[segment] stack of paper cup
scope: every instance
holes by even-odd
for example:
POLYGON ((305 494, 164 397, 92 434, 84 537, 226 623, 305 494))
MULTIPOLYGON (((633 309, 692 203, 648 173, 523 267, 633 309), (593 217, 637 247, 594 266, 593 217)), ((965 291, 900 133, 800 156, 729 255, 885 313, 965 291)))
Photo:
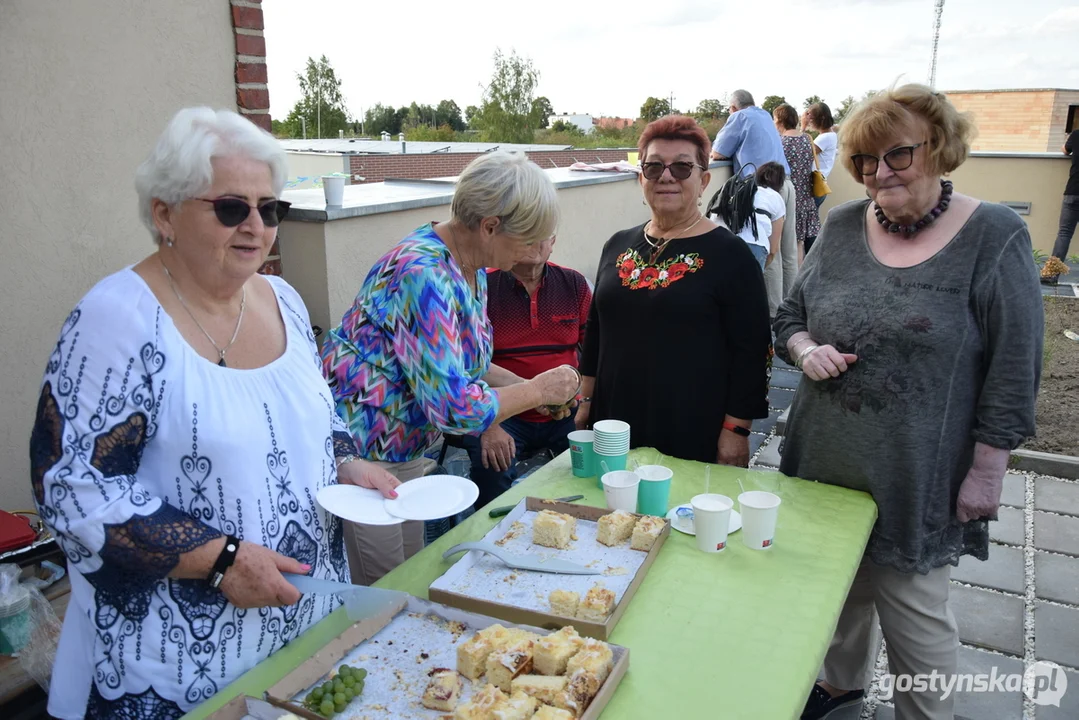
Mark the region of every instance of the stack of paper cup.
POLYGON ((630 424, 617 420, 603 420, 593 424, 594 440, 593 447, 600 473, 626 470, 628 454, 630 447, 630 424))

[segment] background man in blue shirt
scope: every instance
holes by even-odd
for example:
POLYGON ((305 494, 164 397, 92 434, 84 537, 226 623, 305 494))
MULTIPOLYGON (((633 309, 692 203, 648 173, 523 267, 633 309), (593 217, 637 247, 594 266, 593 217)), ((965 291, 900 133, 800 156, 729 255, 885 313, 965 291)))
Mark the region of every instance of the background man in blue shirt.
POLYGON ((755 105, 752 95, 742 88, 731 94, 730 115, 715 139, 711 158, 719 160, 732 159, 735 172, 750 175, 767 162, 776 162, 783 166, 787 174, 781 194, 786 205, 786 218, 782 233, 779 256, 765 269, 764 275, 768 296, 770 315, 774 318, 777 307, 792 287, 798 268, 795 213, 796 209, 795 191, 790 179, 790 168, 785 156, 781 139, 770 114, 755 105))

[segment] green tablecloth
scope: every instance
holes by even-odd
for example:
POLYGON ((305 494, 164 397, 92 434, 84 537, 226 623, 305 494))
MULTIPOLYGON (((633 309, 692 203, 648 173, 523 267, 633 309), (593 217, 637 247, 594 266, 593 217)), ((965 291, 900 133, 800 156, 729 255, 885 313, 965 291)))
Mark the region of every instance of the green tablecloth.
MULTIPOLYGON (((746 490, 765 489, 782 496, 774 547, 765 551, 748 550, 736 533, 724 553, 707 555, 696 550, 694 538, 673 531, 610 639, 631 649, 630 668, 602 717, 617 720, 640 718, 783 720, 797 717, 825 654, 840 611, 877 515, 875 505, 867 494, 792 478, 776 473, 710 465, 710 490, 737 498, 740 478, 746 490)), ((342 608, 187 715, 191 719, 202 718, 240 693, 257 696, 349 625, 342 608)), ((449 567, 440 555, 453 544, 480 539, 497 521, 480 511, 377 583, 425 598, 428 586, 449 567)), ((584 493, 581 503, 604 506, 603 494, 593 479, 574 478, 566 452, 503 495, 495 504, 510 504, 526 496, 549 498, 584 493)), ((663 463, 674 470, 670 505, 685 503, 704 490, 705 464, 663 457, 663 463)), ((657 460, 656 451, 642 448, 631 453, 645 464, 657 460)))

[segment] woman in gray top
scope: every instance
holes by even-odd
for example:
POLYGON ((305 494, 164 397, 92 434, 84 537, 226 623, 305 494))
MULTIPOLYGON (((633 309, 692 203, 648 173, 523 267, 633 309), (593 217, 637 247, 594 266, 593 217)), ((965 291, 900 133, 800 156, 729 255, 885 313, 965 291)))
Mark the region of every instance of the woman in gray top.
MULTIPOLYGON (((870 639, 874 606, 888 647, 889 671, 894 675, 955 674, 958 632, 947 602, 951 566, 965 553, 985 561, 988 554, 987 519, 995 518, 1010 450, 1034 432, 1034 408, 1042 358, 1043 309, 1027 227, 1012 210, 957 193, 942 177, 965 161, 974 129, 971 119, 957 112, 945 96, 921 85, 908 85, 880 93, 856 109, 844 124, 841 155, 843 164, 870 197, 834 208, 775 322, 777 354, 805 372, 791 409, 781 466, 785 474, 867 491, 878 504, 878 518, 824 664, 823 681, 814 686, 802 718, 821 718, 840 707, 861 702, 866 676, 876 655, 870 639)), ((922 692, 896 692, 896 718, 952 718, 953 697, 935 685, 922 692)))

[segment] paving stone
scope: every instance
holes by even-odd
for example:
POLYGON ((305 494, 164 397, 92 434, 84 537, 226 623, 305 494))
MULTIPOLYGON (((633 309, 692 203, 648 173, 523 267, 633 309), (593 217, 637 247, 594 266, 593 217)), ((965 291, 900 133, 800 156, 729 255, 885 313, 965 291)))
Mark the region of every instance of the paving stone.
MULTIPOLYGON (((1013 720, 1023 716, 1023 696, 1020 690, 1015 692, 1001 691, 983 692, 963 691, 957 692, 954 710, 956 714, 981 720, 1013 720)), ((991 677, 995 667, 997 676, 1015 674, 1022 675, 1025 669, 1022 659, 1006 657, 967 647, 960 647, 958 654, 958 673, 976 675, 983 674, 991 677)))
POLYGON ((989 548, 989 559, 983 562, 969 555, 963 556, 958 567, 953 569, 951 576, 953 580, 988 588, 1020 594, 1024 593, 1024 562, 1022 549, 993 544, 989 548))
POLYGON ((1035 478, 1035 509, 1079 516, 1079 482, 1069 482, 1047 478, 1035 478))
POLYGON ((773 388, 782 388, 797 389, 802 377, 801 373, 788 370, 778 369, 772 369, 770 386, 773 388))
POLYGON ((767 418, 753 420, 751 429, 755 432, 761 433, 765 435, 770 435, 778 420, 781 412, 780 410, 770 410, 767 418))
POLYGON ((775 432, 778 435, 784 435, 787 423, 789 418, 790 408, 786 408, 781 413, 777 421, 775 432))
POLYGON ((1074 720, 1079 717, 1079 672, 1063 669, 1065 675, 1067 679, 1067 688, 1060 700, 1059 707, 1047 704, 1038 706, 1036 712, 1037 720, 1074 720))
POLYGON ((1079 609, 1058 606, 1042 602, 1037 602, 1034 609, 1035 625, 1035 658, 1052 661, 1073 667, 1079 667, 1079 609))
POLYGON ((1020 546, 1025 544, 1025 526, 1024 510, 1003 506, 998 509, 998 520, 988 522, 990 540, 1020 546))
POLYGON ((1075 605, 1079 605, 1079 559, 1075 558, 1036 552, 1035 559, 1036 597, 1075 605))
POLYGON ((1034 512, 1034 540, 1035 548, 1079 556, 1079 517, 1073 517, 1040 512, 1034 512))
POLYGON ((1010 472, 1005 475, 1001 500, 1002 504, 1020 508, 1025 508, 1025 490, 1026 476, 1010 472))
POLYGON ((780 455, 779 448, 782 438, 778 436, 772 436, 765 444, 761 453, 754 462, 754 465, 760 465, 778 468, 780 463, 780 455))
POLYGON ((784 369, 791 370, 796 372, 800 372, 793 365, 789 364, 784 361, 776 354, 772 359, 773 369, 784 369))
POLYGON ((883 705, 878 705, 875 713, 874 720, 895 720, 895 712, 894 707, 891 707, 883 705))
POLYGON ((794 391, 780 388, 771 388, 769 391, 769 407, 782 410, 789 407, 793 399, 794 391))
POLYGON ((957 622, 960 639, 966 643, 1019 655, 1024 652, 1023 602, 1021 598, 1003 595, 975 588, 969 588, 953 584, 950 589, 949 603, 957 622))
POLYGON ((749 439, 750 443, 750 454, 753 455, 767 439, 767 435, 759 434, 755 432, 751 434, 749 439))

